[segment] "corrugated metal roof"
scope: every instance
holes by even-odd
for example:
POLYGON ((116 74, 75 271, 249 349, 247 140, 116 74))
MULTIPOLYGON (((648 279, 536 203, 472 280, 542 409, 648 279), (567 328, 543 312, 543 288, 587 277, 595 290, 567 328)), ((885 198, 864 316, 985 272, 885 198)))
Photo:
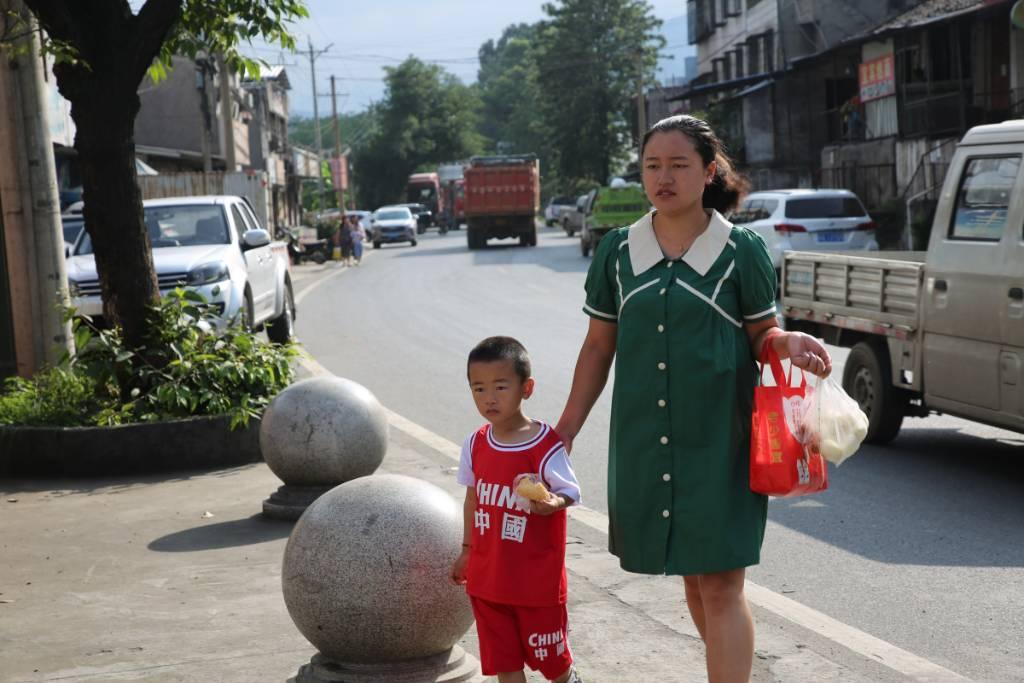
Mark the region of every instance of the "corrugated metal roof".
POLYGON ((873 29, 870 33, 877 34, 894 30, 916 27, 936 21, 1002 4, 1009 4, 1010 0, 965 0, 927 0, 913 8, 873 29))

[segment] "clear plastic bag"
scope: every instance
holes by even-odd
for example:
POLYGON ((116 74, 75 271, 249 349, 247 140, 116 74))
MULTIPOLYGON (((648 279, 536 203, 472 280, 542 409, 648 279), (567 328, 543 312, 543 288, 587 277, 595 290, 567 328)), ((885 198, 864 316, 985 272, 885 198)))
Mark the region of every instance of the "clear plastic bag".
POLYGON ((858 450, 868 432, 868 419, 855 400, 848 395, 840 384, 832 376, 816 382, 805 404, 805 411, 801 419, 801 430, 804 442, 817 449, 824 458, 830 462, 839 465, 858 450))

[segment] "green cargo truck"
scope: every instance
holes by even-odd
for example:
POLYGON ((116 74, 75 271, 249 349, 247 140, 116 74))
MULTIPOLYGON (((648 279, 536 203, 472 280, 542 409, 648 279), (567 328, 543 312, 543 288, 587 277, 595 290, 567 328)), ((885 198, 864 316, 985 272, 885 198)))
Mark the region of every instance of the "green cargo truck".
POLYGON ((606 233, 615 228, 630 226, 648 212, 649 206, 645 193, 639 184, 627 184, 622 186, 612 187, 602 187, 592 191, 582 222, 581 239, 581 250, 584 257, 588 257, 592 250, 596 250, 599 241, 606 233))

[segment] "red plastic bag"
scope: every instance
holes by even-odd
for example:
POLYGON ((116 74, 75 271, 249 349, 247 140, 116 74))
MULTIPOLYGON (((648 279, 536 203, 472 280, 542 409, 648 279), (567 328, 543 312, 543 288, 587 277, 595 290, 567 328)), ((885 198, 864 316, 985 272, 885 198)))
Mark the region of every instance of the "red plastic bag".
POLYGON ((762 382, 754 390, 754 403, 751 438, 750 487, 753 492, 780 497, 793 497, 827 490, 827 469, 823 457, 805 436, 801 427, 803 413, 808 395, 806 378, 801 370, 801 381, 798 387, 792 387, 791 375, 784 374, 780 357, 766 340, 760 364, 762 382), (763 380, 765 365, 770 367, 775 386, 765 386, 763 380))

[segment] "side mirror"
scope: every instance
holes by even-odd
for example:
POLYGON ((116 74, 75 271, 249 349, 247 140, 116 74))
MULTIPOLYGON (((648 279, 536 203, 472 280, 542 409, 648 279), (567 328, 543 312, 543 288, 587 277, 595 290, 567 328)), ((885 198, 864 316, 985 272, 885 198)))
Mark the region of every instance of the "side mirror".
POLYGON ((271 241, 269 233, 266 230, 260 229, 247 230, 243 235, 242 242, 243 249, 253 249, 269 245, 271 241))

